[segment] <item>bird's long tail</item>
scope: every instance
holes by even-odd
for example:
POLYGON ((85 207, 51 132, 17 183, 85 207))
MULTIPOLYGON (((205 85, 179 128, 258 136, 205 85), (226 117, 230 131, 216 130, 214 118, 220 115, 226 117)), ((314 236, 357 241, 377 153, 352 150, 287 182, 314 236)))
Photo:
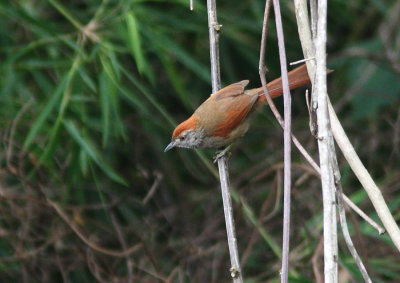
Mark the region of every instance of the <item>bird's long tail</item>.
MULTIPOLYGON (((291 90, 304 85, 310 82, 310 79, 308 75, 306 65, 304 64, 294 69, 288 73, 289 82, 289 86, 291 90)), ((268 83, 267 85, 270 96, 273 98, 280 96, 283 92, 282 82, 282 78, 280 77, 268 83)), ((259 104, 263 104, 266 100, 266 98, 264 94, 263 87, 255 89, 257 94, 261 95, 258 101, 259 104)))

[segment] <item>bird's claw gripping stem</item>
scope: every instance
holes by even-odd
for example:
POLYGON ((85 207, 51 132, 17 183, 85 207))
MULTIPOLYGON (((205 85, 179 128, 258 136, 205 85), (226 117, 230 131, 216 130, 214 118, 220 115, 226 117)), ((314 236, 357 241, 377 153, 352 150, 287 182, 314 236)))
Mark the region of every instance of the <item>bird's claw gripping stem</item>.
POLYGON ((220 150, 216 151, 216 152, 213 158, 213 163, 215 163, 221 158, 225 156, 228 158, 230 157, 231 153, 230 151, 229 151, 232 145, 230 145, 228 146, 222 150, 220 150))

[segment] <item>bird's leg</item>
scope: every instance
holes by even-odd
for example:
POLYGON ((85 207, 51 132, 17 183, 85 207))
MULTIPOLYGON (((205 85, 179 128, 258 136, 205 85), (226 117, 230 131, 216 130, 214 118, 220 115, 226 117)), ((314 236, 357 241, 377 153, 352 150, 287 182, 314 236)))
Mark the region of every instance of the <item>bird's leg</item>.
POLYGON ((221 150, 217 150, 213 158, 213 162, 215 163, 221 158, 225 156, 227 156, 227 158, 229 158, 231 154, 232 153, 228 150, 230 150, 232 146, 232 144, 229 145, 223 149, 221 150))

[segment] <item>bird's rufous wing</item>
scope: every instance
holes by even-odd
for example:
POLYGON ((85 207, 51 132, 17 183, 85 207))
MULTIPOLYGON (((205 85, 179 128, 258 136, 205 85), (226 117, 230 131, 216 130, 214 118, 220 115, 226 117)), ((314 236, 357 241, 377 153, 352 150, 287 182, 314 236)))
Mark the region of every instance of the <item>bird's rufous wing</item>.
POLYGON ((239 95, 243 93, 246 86, 248 85, 249 81, 250 80, 244 80, 239 82, 231 84, 221 89, 212 95, 210 98, 218 100, 221 99, 228 97, 239 95))
POLYGON ((254 104, 258 99, 258 95, 249 95, 245 94, 244 89, 249 82, 247 79, 230 85, 220 90, 211 96, 195 111, 194 115, 197 116, 203 125, 199 125, 204 129, 207 135, 214 136, 225 137, 229 135, 240 123, 247 115, 252 108, 254 104))
POLYGON ((228 101, 224 104, 225 111, 225 118, 217 125, 216 129, 213 134, 215 136, 226 137, 247 117, 254 107, 255 102, 258 100, 258 95, 248 95, 243 93, 240 95, 234 96, 228 101))
POLYGON ((199 107, 195 114, 202 116, 202 121, 207 121, 207 134, 219 137, 226 137, 246 118, 249 112, 253 107, 258 98, 258 95, 249 95, 245 94, 244 89, 250 81, 245 80, 227 86, 213 94, 210 98, 199 107))

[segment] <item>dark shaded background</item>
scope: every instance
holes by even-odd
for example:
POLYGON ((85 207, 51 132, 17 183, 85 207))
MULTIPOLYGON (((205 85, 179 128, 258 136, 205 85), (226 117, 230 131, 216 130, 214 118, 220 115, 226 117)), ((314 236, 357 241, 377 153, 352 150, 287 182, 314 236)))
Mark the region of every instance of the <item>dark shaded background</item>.
MULTIPOLYGON (((0 2, 0 131, 1 136, 0 207, 0 281, 5 282, 91 282, 95 280, 107 282, 229 282, 229 259, 223 213, 215 165, 211 164, 212 151, 195 152, 181 149, 163 153, 175 125, 187 117, 210 93, 210 83, 207 17, 204 1, 195 1, 195 11, 190 13, 187 1, 94 1, 21 0, 0 2)), ((400 101, 400 6, 399 1, 351 1, 329 0, 328 39, 328 64, 336 71, 329 77, 329 92, 339 117, 362 159, 378 183, 397 221, 400 217, 399 173, 400 101)), ((251 130, 234 148, 230 164, 238 242, 246 282, 279 282, 282 217, 282 131, 266 106, 255 118, 251 130)), ((316 282, 313 266, 322 271, 322 253, 320 245, 322 232, 321 195, 318 177, 294 148, 292 157, 294 176, 290 265, 291 282, 316 282)), ((244 79, 251 79, 250 87, 259 87, 258 60, 264 2, 256 0, 241 1, 218 1, 218 17, 223 26, 221 36, 221 74, 224 85, 244 79)), ((374 282, 398 282, 400 277, 399 255, 387 235, 382 236, 350 211, 348 217, 353 240, 365 262, 374 282)), ((293 92, 293 129, 308 151, 317 159, 316 143, 308 128, 308 117, 303 88, 293 92)), ((302 59, 292 1, 281 1, 288 61, 302 59)), ((344 192, 369 215, 378 219, 364 191, 339 152, 344 192)), ((361 282, 361 278, 341 238, 340 243, 340 282, 361 282)), ((271 21, 267 50, 268 80, 280 76, 275 27, 271 21)), ((276 102, 281 109, 282 102, 279 97, 276 102)))

